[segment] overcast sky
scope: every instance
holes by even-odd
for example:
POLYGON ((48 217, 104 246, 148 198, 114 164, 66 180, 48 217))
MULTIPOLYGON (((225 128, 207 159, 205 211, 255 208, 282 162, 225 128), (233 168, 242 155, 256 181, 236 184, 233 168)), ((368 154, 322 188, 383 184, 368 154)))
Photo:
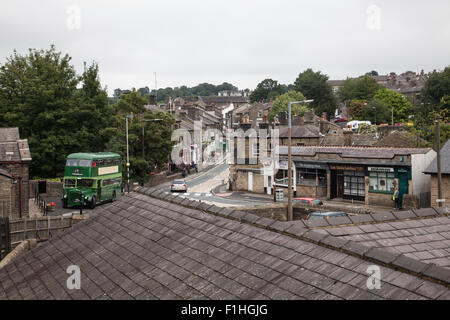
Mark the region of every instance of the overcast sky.
POLYGON ((101 81, 111 95, 114 88, 155 87, 154 76, 156 71, 158 87, 193 86, 203 82, 218 84, 229 81, 241 89, 253 89, 262 80, 269 77, 287 84, 292 83, 300 72, 310 67, 327 75, 332 79, 343 79, 376 70, 381 73, 442 69, 450 63, 450 0, 415 1, 399 0, 348 0, 284 1, 216 0, 92 1, 56 1, 16 0, 2 2, 0 13, 0 64, 16 49, 21 53, 26 53, 28 48, 46 49, 54 43, 58 51, 69 54, 77 71, 81 74, 84 62, 99 62, 101 81))

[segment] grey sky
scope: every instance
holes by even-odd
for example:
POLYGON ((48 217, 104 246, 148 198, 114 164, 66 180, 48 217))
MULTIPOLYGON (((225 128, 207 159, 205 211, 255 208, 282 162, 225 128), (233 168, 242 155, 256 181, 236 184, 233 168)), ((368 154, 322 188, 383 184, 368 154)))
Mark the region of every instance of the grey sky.
POLYGON ((83 61, 99 63, 102 84, 107 85, 110 95, 113 89, 149 86, 154 89, 154 72, 157 72, 158 87, 187 85, 192 86, 205 82, 217 84, 228 81, 242 89, 253 88, 263 79, 269 77, 287 84, 293 82, 299 73, 309 67, 327 74, 332 80, 359 75, 374 69, 381 73, 441 69, 450 64, 450 0, 415 1, 397 0, 386 1, 374 0, 341 0, 297 1, 293 0, 269 1, 232 0, 220 1, 213 0, 115 1, 33 1, 15 0, 2 3, 0 10, 0 64, 16 49, 23 54, 30 48, 46 48, 55 43, 57 50, 70 54, 78 72, 82 71, 83 61), (80 23, 77 29, 76 11, 70 11, 71 5, 80 10, 80 23), (371 5, 378 6, 380 20, 373 11, 367 11, 371 5))

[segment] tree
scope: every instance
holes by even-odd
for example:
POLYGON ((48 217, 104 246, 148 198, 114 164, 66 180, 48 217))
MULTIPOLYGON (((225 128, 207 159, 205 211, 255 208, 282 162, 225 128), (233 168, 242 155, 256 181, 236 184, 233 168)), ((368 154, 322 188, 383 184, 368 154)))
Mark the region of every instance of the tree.
POLYGON ((350 101, 354 99, 367 101, 371 100, 380 87, 376 81, 376 80, 369 76, 367 75, 357 78, 347 78, 339 89, 338 95, 341 101, 350 101))
POLYGON ((70 62, 71 58, 56 51, 54 45, 48 50, 38 50, 30 49, 27 55, 20 55, 15 51, 0 68, 0 126, 18 126, 22 137, 28 139, 33 160, 30 167, 30 176, 55 177, 62 174, 65 162, 65 158, 70 150, 71 134, 78 130, 80 124, 68 118, 67 114, 75 105, 74 97, 80 80, 70 62))
POLYGON ((374 100, 379 100, 383 102, 391 111, 391 113, 393 109, 394 117, 394 122, 401 122, 407 120, 409 116, 412 112, 412 106, 410 102, 401 94, 397 92, 384 88, 380 88, 373 97, 374 100))
POLYGON ((351 120, 362 120, 363 118, 363 114, 364 106, 367 102, 364 100, 353 99, 350 103, 349 108, 351 120))
MULTIPOLYGON (((172 130, 171 128, 175 121, 173 117, 168 113, 160 112, 153 113, 144 109, 146 101, 136 91, 128 94, 124 94, 114 106, 117 114, 114 119, 115 127, 110 136, 111 137, 107 145, 107 150, 121 154, 122 158, 126 160, 126 130, 125 125, 126 121, 125 117, 132 113, 134 118, 128 120, 129 126, 128 134, 130 163, 130 175, 132 180, 142 184, 148 181, 150 171, 163 168, 164 164, 168 163, 173 144, 171 140, 172 130), (141 155, 144 147, 144 157, 141 155), (155 121, 160 118, 163 121, 155 121)), ((126 178, 126 170, 124 170, 124 178, 126 178)))
POLYGON ((366 73, 365 75, 372 76, 378 76, 379 74, 377 71, 373 70, 371 71, 366 73))
POLYGON ((367 120, 374 124, 386 123, 390 122, 391 114, 390 108, 381 100, 375 99, 363 105, 362 118, 363 120, 367 120))
POLYGON ((283 93, 283 89, 281 85, 276 80, 270 79, 264 79, 263 81, 258 84, 255 90, 251 93, 249 98, 251 103, 256 102, 262 102, 264 101, 276 99, 277 97, 283 93))
MULTIPOLYGON (((281 95, 276 98, 271 107, 269 112, 268 117, 269 122, 272 122, 275 116, 279 115, 282 112, 288 111, 288 106, 289 102, 305 100, 305 98, 303 94, 299 92, 293 91, 295 90, 291 90, 286 93, 281 95)), ((308 111, 310 109, 304 104, 295 104, 291 106, 292 110, 292 115, 303 116, 304 112, 308 111)))
POLYGON ((336 99, 333 93, 332 87, 328 82, 328 76, 319 72, 321 71, 315 72, 310 68, 305 71, 299 74, 297 78, 294 83, 294 89, 299 92, 303 93, 307 99, 311 99, 315 100, 310 105, 314 107, 316 115, 320 115, 324 112, 326 112, 328 117, 330 117, 334 114, 336 107, 336 99))
POLYGON ((441 101, 446 95, 450 95, 450 66, 448 66, 442 72, 438 72, 431 74, 425 83, 424 87, 422 90, 422 98, 424 105, 418 110, 422 116, 425 115, 438 108, 448 108, 448 104, 442 104, 441 101))

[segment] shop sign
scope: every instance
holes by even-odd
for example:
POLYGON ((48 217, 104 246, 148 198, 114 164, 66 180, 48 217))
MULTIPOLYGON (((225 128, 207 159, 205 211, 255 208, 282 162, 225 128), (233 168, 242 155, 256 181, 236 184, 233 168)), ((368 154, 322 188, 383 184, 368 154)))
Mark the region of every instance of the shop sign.
POLYGON ((393 168, 379 167, 368 167, 368 171, 386 172, 394 172, 394 169, 393 168))
POLYGON ((341 170, 358 171, 364 171, 364 167, 349 166, 335 165, 329 165, 329 168, 332 170, 341 170))

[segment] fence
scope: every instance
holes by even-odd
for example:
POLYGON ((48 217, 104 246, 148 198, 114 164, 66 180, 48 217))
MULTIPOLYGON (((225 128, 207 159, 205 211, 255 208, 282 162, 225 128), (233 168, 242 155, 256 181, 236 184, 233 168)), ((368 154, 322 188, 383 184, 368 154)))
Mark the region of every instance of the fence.
POLYGON ((0 260, 4 258, 11 250, 10 229, 9 218, 7 217, 5 218, 0 218, 0 260))
POLYGON ((28 218, 13 220, 9 220, 9 229, 11 249, 13 249, 24 240, 31 239, 36 239, 39 241, 47 240, 73 226, 72 217, 62 217, 64 216, 52 217, 44 217, 28 218))

